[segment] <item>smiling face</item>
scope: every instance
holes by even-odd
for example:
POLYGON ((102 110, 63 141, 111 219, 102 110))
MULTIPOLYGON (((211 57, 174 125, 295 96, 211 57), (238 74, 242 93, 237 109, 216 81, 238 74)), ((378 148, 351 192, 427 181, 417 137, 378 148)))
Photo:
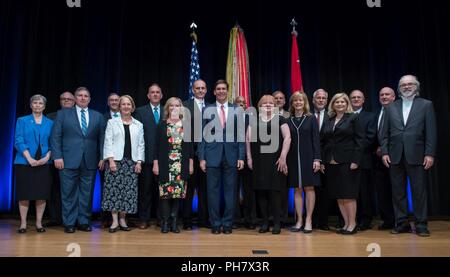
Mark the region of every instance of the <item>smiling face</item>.
POLYGON ((358 90, 354 90, 350 95, 351 104, 354 110, 358 110, 363 107, 365 100, 364 94, 360 91, 358 90))
POLYGON ((227 85, 222 83, 219 83, 214 90, 214 94, 216 97, 216 101, 222 104, 227 103, 228 93, 227 85))
POLYGON ((60 104, 61 108, 71 108, 73 107, 75 103, 75 99, 72 93, 68 92, 64 92, 60 97, 60 104))
POLYGON ((75 95, 75 99, 76 105, 83 109, 87 108, 89 104, 91 99, 90 97, 90 93, 86 90, 78 90, 75 95))
POLYGON ((296 112, 302 112, 304 111, 305 103, 303 98, 302 97, 298 97, 293 100, 292 104, 296 112))
POLYGON ((403 97, 409 98, 417 94, 418 94, 418 87, 419 87, 417 79, 413 76, 409 75, 405 75, 407 76, 402 77, 399 82, 399 91, 403 97))
POLYGON ((122 116, 130 116, 131 114, 134 110, 134 106, 131 100, 127 97, 121 97, 119 102, 118 104, 120 112, 122 116))
POLYGON ((152 105, 154 106, 158 106, 159 105, 162 98, 162 92, 160 87, 156 85, 152 85, 149 89, 148 92, 147 97, 152 105))
POLYGON ((207 92, 206 82, 205 84, 205 82, 201 80, 196 80, 198 81, 195 81, 192 88, 194 95, 195 98, 199 100, 203 100, 204 99, 207 92))
POLYGON ((381 89, 379 94, 379 98, 380 104, 384 107, 385 107, 394 101, 395 101, 395 97, 396 98, 394 90, 388 87, 384 87, 386 88, 381 89))
POLYGON ((275 101, 276 108, 277 107, 281 110, 283 109, 286 103, 286 100, 284 94, 280 92, 279 92, 274 95, 275 101))
POLYGON ((45 104, 43 100, 41 99, 36 99, 38 100, 33 100, 31 104, 30 105, 31 108, 33 113, 37 113, 38 114, 42 113, 45 109, 45 104))
POLYGON ((269 95, 264 95, 260 100, 258 103, 259 110, 260 114, 268 117, 272 116, 275 110, 276 105, 275 102, 276 102, 273 96, 269 95))
POLYGON ((120 97, 116 94, 113 94, 108 97, 108 105, 110 109, 112 112, 116 112, 119 111, 119 101, 120 97))
POLYGON ((181 104, 178 100, 172 100, 168 107, 169 111, 169 118, 174 120, 178 120, 180 118, 181 108, 182 105, 181 104))
POLYGON ((335 110, 336 114, 343 114, 347 111, 348 107, 348 104, 344 97, 338 97, 333 104, 333 109, 335 110))
POLYGON ((328 101, 327 94, 322 90, 320 90, 316 92, 313 98, 313 104, 316 111, 320 111, 324 109, 325 109, 326 106, 328 101))

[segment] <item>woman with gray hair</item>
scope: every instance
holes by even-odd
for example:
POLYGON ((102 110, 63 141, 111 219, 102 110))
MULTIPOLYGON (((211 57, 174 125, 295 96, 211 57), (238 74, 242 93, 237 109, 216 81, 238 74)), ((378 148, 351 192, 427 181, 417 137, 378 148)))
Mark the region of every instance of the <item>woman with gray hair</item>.
POLYGON ((46 98, 39 94, 31 97, 30 102, 30 106, 32 110, 32 114, 18 118, 15 131, 15 142, 14 146, 17 151, 15 159, 16 198, 19 202, 19 206, 21 221, 18 233, 26 233, 27 229, 27 216, 30 200, 36 200, 36 232, 41 233, 46 232, 42 225, 42 219, 46 204, 46 200, 50 198, 51 179, 52 181, 51 169, 49 163, 51 153, 49 145, 49 140, 53 122, 42 114, 46 105, 46 98))

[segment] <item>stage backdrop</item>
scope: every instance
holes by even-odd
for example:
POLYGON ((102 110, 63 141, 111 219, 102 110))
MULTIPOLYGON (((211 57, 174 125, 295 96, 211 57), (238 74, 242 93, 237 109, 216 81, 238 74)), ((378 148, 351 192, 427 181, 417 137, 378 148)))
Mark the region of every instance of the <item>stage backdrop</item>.
MULTIPOLYGON (((341 1, 281 1, 258 3, 240 3, 211 1, 204 3, 186 1, 182 4, 171 1, 130 1, 82 0, 82 8, 67 8, 65 0, 1 0, 0 5, 0 90, 2 97, 0 108, 1 127, 0 136, 0 212, 10 212, 14 209, 13 146, 14 125, 17 117, 30 113, 29 99, 33 94, 40 93, 48 97, 47 111, 52 112, 58 109, 58 95, 65 90, 73 91, 77 86, 88 86, 92 95, 91 107, 105 113, 107 95, 111 92, 130 93, 139 105, 146 104, 146 89, 153 81, 161 84, 165 99, 171 96, 187 97, 191 43, 189 27, 193 19, 199 27, 197 31, 202 75, 210 87, 218 78, 225 78, 229 33, 236 22, 244 29, 248 46, 250 64, 252 99, 255 104, 261 95, 278 90, 290 91, 290 62, 291 28, 289 24, 294 16, 299 23, 298 27, 304 89, 310 95, 318 88, 324 88, 332 95, 338 92, 360 89, 366 93, 366 109, 376 111, 380 108, 377 95, 380 88, 387 85, 395 88, 400 77, 405 74, 417 75, 422 84, 421 96, 434 101, 437 114, 439 139, 437 165, 430 173, 430 207, 433 214, 450 215, 450 188, 446 183, 449 178, 450 158, 449 140, 450 113, 449 90, 450 70, 449 15, 438 1, 382 1, 382 8, 368 8, 365 0, 341 1)), ((208 100, 213 100, 213 94, 209 91, 208 100)))

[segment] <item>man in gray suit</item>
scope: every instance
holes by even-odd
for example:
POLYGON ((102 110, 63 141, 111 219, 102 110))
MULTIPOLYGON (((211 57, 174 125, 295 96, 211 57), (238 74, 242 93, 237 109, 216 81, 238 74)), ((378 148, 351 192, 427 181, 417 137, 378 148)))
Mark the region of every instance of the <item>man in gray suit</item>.
POLYGON ((398 87, 400 99, 386 107, 383 130, 384 134, 381 144, 382 158, 383 164, 390 169, 390 175, 392 186, 393 201, 395 217, 395 228, 390 232, 394 234, 407 233, 411 231, 408 218, 406 186, 403 181, 407 175, 410 179, 414 211, 416 219, 416 234, 420 236, 430 236, 427 226, 427 202, 426 171, 433 166, 436 152, 437 136, 435 113, 432 102, 419 97, 420 84, 417 78, 411 75, 406 75, 400 79, 398 87))
POLYGON ((75 225, 78 220, 78 229, 89 233, 92 229, 90 225, 91 206, 91 202, 97 166, 101 171, 103 168, 103 162, 100 158, 102 155, 104 136, 105 122, 102 114, 88 108, 91 99, 90 94, 87 88, 81 87, 75 91, 75 100, 76 106, 70 109, 63 109, 58 112, 53 128, 51 138, 52 154, 55 166, 60 172, 62 204, 62 215, 66 233, 71 233, 75 232, 75 225))

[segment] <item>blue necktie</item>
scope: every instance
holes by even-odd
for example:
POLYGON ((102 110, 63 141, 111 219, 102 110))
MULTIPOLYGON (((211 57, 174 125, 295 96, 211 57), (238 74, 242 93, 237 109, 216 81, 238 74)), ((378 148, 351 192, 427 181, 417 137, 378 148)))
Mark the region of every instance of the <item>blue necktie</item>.
POLYGON ((115 118, 119 117, 118 113, 114 113, 114 118, 115 118))
POLYGON ((85 137, 87 133, 87 124, 85 112, 86 114, 86 112, 83 108, 81 111, 81 122, 82 132, 85 137))
POLYGON ((159 124, 160 118, 159 111, 158 113, 158 108, 154 108, 154 116, 156 124, 159 124))

